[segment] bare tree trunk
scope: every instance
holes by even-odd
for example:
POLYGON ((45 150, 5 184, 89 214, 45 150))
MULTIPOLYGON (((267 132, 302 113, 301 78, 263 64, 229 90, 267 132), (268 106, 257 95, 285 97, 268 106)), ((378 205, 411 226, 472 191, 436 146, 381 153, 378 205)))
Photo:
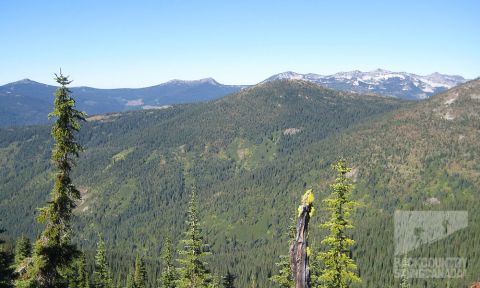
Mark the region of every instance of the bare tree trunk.
POLYGON ((308 223, 309 223, 311 206, 304 203, 298 208, 302 210, 296 224, 296 235, 290 247, 290 262, 292 275, 295 283, 295 288, 311 288, 310 277, 310 273, 308 263, 308 257, 306 249, 307 247, 308 223))

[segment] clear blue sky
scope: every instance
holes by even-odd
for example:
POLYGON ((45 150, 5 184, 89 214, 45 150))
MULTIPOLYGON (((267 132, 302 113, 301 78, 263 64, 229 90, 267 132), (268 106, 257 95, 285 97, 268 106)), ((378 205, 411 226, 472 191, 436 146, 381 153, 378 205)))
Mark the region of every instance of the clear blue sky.
POLYGON ((60 67, 74 79, 74 84, 98 87, 139 87, 157 84, 173 79, 196 79, 210 77, 227 84, 254 84, 276 73, 290 70, 303 73, 331 74, 337 72, 357 69, 367 71, 378 68, 427 74, 437 71, 471 78, 480 77, 480 0, 426 1, 417 0, 387 1, 348 1, 336 0, 288 1, 236 0, 210 1, 206 0, 124 1, 89 0, 76 1, 56 0, 0 0, 0 85, 25 78, 52 84, 52 76, 60 67))

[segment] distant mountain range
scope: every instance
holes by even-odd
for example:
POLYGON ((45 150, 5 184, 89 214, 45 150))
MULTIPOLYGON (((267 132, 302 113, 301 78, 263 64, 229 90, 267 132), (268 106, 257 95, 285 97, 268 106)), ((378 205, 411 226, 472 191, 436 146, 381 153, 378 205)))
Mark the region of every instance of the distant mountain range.
POLYGON ((293 72, 286 72, 274 75, 264 81, 265 82, 283 79, 298 80, 303 80, 315 83, 329 88, 351 92, 364 93, 371 93, 413 100, 418 99, 424 99, 466 82, 468 80, 461 76, 436 73, 424 76, 403 72, 394 72, 382 69, 378 69, 373 71, 367 72, 358 71, 342 72, 331 75, 307 74, 301 74, 293 72))
MULTIPOLYGON (((90 115, 141 109, 161 109, 173 104, 192 103, 216 99, 240 90, 245 86, 225 85, 221 84, 210 78, 192 81, 174 80, 155 86, 140 88, 100 89, 88 87, 75 87, 71 88, 79 110, 85 111, 90 115)), ((28 79, 17 81, 0 87, 0 126, 10 126, 36 124, 48 123, 47 115, 52 109, 54 92, 57 87, 36 82, 28 79)))
MULTIPOLYGON (((244 85, 227 85, 221 84, 211 78, 191 81, 174 80, 155 86, 140 88, 100 89, 88 87, 75 87, 71 88, 79 109, 91 115, 142 109, 161 109, 176 104, 200 102, 217 99, 229 94, 237 92, 248 86, 244 85)), ((293 72, 286 72, 274 75, 263 81, 267 82, 284 79, 309 81, 328 88, 345 91, 366 94, 376 94, 406 99, 424 99, 466 82, 465 77, 448 75, 436 73, 426 76, 420 76, 415 74, 378 69, 370 72, 352 71, 325 76, 317 74, 301 74, 293 72)), ((36 82, 28 79, 18 81, 0 86, 0 127, 23 125, 40 124, 48 122, 47 115, 52 108, 53 96, 56 87, 36 82)))

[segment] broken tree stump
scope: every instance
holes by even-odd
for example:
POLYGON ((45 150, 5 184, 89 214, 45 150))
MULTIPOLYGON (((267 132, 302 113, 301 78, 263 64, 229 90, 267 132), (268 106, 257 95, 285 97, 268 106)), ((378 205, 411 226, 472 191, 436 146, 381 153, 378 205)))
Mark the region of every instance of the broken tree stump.
POLYGON ((296 234, 290 246, 290 263, 292 276, 295 284, 295 288, 311 288, 309 265, 309 254, 307 250, 308 246, 307 238, 308 236, 308 225, 314 209, 313 205, 314 197, 310 188, 305 193, 302 199, 302 203, 298 208, 298 219, 296 225, 296 234))

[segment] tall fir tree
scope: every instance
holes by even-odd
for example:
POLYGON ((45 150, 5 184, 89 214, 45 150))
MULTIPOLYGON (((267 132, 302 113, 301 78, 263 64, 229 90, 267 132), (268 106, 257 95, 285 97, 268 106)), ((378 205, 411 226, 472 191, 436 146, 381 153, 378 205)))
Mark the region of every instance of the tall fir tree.
POLYGON ((207 264, 202 260, 212 253, 206 251, 203 237, 201 235, 200 225, 197 213, 197 193, 195 188, 192 188, 191 199, 189 205, 186 225, 187 223, 186 239, 180 240, 183 245, 183 249, 178 252, 180 256, 178 260, 180 266, 178 269, 179 278, 176 282, 176 287, 181 288, 207 288, 212 281, 212 278, 210 272, 207 268, 207 264))
POLYGON ((104 241, 101 235, 99 235, 99 239, 97 245, 97 249, 95 259, 95 264, 93 278, 93 283, 95 288, 111 288, 113 283, 110 272, 107 262, 106 257, 106 250, 104 241))
POLYGON ((228 270, 224 277, 222 277, 222 284, 224 288, 235 288, 234 282, 236 278, 237 277, 228 270))
POLYGON ((15 247, 15 266, 17 267, 27 258, 31 257, 32 247, 29 239, 26 237, 22 235, 17 241, 15 247))
POLYGON ((38 221, 46 226, 34 246, 33 261, 17 285, 26 287, 47 288, 60 288, 69 286, 66 276, 72 262, 79 254, 76 246, 71 243, 72 232, 71 225, 72 210, 76 207, 76 201, 80 200, 80 193, 73 184, 70 175, 71 169, 75 164, 75 160, 82 148, 75 138, 75 133, 80 130, 80 121, 84 121, 86 114, 75 109, 75 102, 71 95, 71 91, 66 87, 72 82, 60 72, 59 76, 55 73, 55 80, 61 86, 55 91, 54 111, 48 115, 56 118, 51 131, 55 143, 51 159, 56 168, 54 187, 51 192, 51 199, 45 207, 39 209, 38 221))
POLYGON ((177 275, 176 270, 173 263, 173 256, 172 245, 171 240, 167 237, 164 243, 163 250, 162 261, 163 259, 163 268, 161 276, 161 287, 164 288, 175 288, 175 282, 177 279, 177 275))
POLYGON ((350 255, 349 248, 356 242, 347 235, 348 230, 353 229, 351 218, 351 211, 358 204, 350 199, 353 190, 353 186, 347 177, 347 173, 351 171, 344 160, 340 160, 333 167, 337 174, 334 184, 330 185, 331 189, 331 193, 330 197, 324 200, 327 209, 330 213, 330 218, 320 226, 330 233, 322 240, 322 244, 328 246, 328 251, 319 253, 317 259, 324 265, 320 275, 317 279, 321 287, 332 288, 347 288, 354 282, 361 282, 360 278, 356 273, 357 267, 350 255))
POLYGON ((137 255, 135 263, 134 283, 135 287, 136 288, 145 288, 146 286, 146 270, 144 262, 142 258, 138 255, 137 255))

